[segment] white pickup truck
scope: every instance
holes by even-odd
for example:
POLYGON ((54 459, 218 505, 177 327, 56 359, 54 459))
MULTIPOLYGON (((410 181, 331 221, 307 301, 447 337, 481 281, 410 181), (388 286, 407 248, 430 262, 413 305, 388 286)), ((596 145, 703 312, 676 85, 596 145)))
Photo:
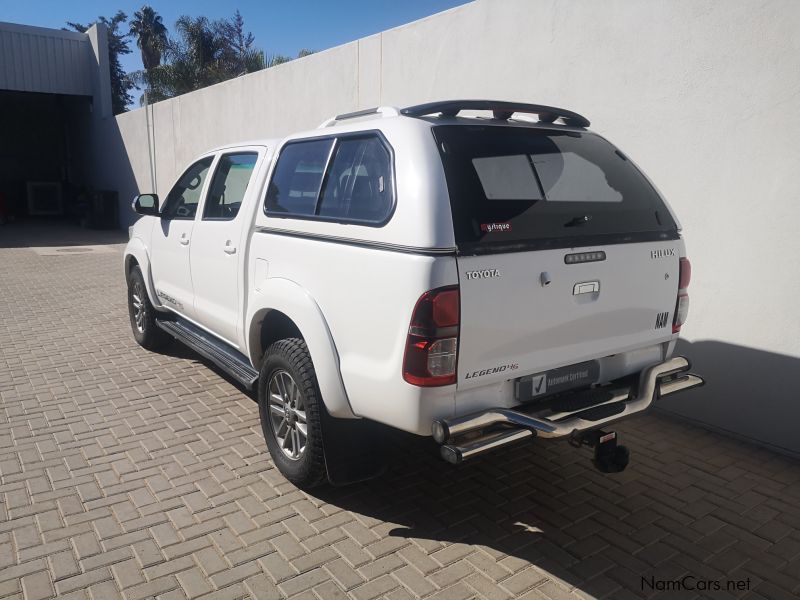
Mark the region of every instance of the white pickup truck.
POLYGON ((658 398, 703 384, 701 377, 688 373, 689 361, 672 353, 687 312, 690 270, 677 218, 652 184, 624 153, 588 128, 590 121, 577 113, 553 107, 494 101, 467 100, 438 102, 401 109, 385 107, 337 116, 311 132, 213 149, 189 166, 162 202, 154 193, 137 196, 132 207, 143 216, 132 228, 124 259, 132 331, 140 345, 152 350, 176 337, 249 389, 257 387, 263 432, 274 463, 291 482, 307 488, 331 478, 331 457, 372 421, 437 440, 443 457, 453 464, 527 437, 561 438, 595 447, 594 464, 605 473, 624 469, 629 453, 604 426, 645 410, 658 398))

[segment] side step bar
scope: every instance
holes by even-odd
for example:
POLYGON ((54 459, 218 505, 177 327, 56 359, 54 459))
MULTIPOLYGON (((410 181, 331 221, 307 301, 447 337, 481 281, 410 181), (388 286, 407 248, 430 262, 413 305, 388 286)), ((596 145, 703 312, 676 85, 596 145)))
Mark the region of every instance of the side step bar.
POLYGON ((642 372, 637 386, 620 387, 611 391, 608 399, 591 406, 584 406, 572 412, 556 412, 546 409, 532 414, 499 407, 451 419, 438 420, 433 423, 432 432, 434 439, 442 445, 441 454, 444 459, 455 464, 494 448, 531 436, 550 438, 572 437, 647 410, 659 398, 705 384, 703 378, 687 372, 691 367, 687 358, 679 356, 649 368, 642 372))
POLYGON ((172 336, 212 362, 230 376, 249 390, 253 389, 258 378, 259 374, 250 364, 248 359, 241 353, 229 345, 198 327, 180 318, 174 320, 156 320, 157 325, 172 336))

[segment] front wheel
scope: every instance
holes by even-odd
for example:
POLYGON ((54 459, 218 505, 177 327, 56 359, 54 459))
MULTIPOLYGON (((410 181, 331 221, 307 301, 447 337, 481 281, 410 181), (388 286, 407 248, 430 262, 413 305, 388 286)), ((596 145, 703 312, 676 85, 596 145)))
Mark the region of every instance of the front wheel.
POLYGON ((128 304, 130 320, 133 334, 138 344, 149 350, 153 350, 163 347, 171 341, 171 337, 156 325, 156 312, 149 299, 140 267, 136 265, 131 270, 128 277, 128 304))
POLYGON ((309 352, 304 341, 298 338, 288 338, 274 343, 267 349, 259 378, 258 392, 260 417, 264 436, 273 461, 281 473, 290 481, 300 488, 309 489, 326 481, 326 474, 322 432, 322 405, 317 380, 309 352))

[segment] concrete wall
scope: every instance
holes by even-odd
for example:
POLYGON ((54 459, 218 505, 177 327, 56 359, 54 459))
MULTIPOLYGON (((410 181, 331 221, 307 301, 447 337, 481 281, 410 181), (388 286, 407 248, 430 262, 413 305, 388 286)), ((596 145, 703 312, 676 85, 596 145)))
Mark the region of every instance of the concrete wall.
POLYGON ((87 30, 86 34, 89 40, 91 49, 89 60, 92 83, 93 107, 95 118, 105 118, 112 116, 112 97, 110 73, 110 65, 108 49, 108 27, 102 23, 96 23, 87 30))
MULTIPOLYGON (((683 224, 694 272, 686 350, 709 380, 707 388, 665 404, 665 409, 791 452, 800 453, 800 437, 788 428, 800 418, 800 321, 794 304, 800 295, 800 261, 798 180, 800 117, 800 4, 794 0, 670 0, 479 0, 471 4, 284 65, 158 104, 152 109, 157 191, 164 194, 181 168, 197 154, 217 144, 313 127, 329 115, 379 104, 405 105, 429 100, 466 97, 509 99, 565 106, 589 116, 595 130, 607 136, 639 162, 675 207, 683 224)), ((135 190, 151 190, 144 110, 135 111, 106 122, 103 136, 107 142, 98 158, 98 183, 119 190, 126 203, 135 190)))

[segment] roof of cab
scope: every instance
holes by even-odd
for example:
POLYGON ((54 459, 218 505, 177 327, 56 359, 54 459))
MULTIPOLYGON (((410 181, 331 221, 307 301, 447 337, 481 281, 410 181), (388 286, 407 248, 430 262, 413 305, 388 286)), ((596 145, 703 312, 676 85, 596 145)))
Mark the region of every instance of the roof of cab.
POLYGON ((261 138, 263 139, 250 140, 227 144, 216 147, 210 150, 209 152, 216 152, 224 150, 256 146, 261 146, 269 148, 275 148, 281 142, 282 138, 261 138))

